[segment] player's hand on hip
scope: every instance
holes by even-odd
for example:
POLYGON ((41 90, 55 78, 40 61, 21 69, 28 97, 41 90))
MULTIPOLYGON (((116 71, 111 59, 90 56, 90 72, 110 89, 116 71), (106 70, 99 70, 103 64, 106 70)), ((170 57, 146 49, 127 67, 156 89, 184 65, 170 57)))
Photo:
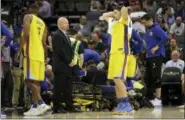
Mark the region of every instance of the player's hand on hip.
POLYGON ((155 46, 157 47, 153 47, 151 50, 151 53, 154 54, 159 48, 159 46, 155 46))

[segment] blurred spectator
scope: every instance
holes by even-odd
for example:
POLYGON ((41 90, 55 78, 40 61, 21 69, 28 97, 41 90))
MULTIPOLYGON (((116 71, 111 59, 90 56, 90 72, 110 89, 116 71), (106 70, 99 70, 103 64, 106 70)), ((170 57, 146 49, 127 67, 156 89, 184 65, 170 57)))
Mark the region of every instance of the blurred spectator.
POLYGON ((1 36, 5 36, 6 37, 2 37, 2 40, 5 42, 1 45, 7 47, 7 45, 8 47, 13 39, 13 35, 12 34, 7 27, 2 21, 1 23, 1 36))
POLYGON ((185 64, 183 60, 180 59, 180 55, 179 51, 175 50, 174 50, 171 55, 171 57, 172 59, 166 63, 165 68, 170 67, 176 67, 180 69, 181 71, 182 73, 185 65, 183 64, 185 64))
MULTIPOLYGON (((175 18, 173 13, 171 11, 170 7, 166 7, 164 10, 164 13, 162 15, 166 23, 170 26, 175 22, 175 18)), ((158 15, 160 15, 159 13, 158 15)))
POLYGON ((46 65, 45 76, 45 81, 41 82, 41 91, 44 92, 44 91, 47 92, 48 90, 52 90, 53 88, 52 82, 53 82, 54 75, 52 71, 52 66, 50 65, 46 65))
POLYGON ((146 4, 144 10, 145 8, 145 10, 147 13, 148 14, 154 18, 155 16, 155 15, 157 8, 156 1, 150 0, 146 0, 144 4, 146 4))
POLYGON ((42 97, 46 104, 50 105, 52 99, 53 93, 54 92, 52 92, 54 87, 52 83, 53 83, 53 78, 54 78, 52 70, 52 66, 50 65, 46 65, 45 76, 45 80, 41 82, 40 86, 41 84, 41 93, 42 97))
POLYGON ((82 29, 89 30, 88 26, 87 25, 87 21, 86 16, 81 16, 80 19, 80 23, 74 26, 73 28, 76 32, 76 33, 80 30, 82 29))
POLYGON ((39 12, 39 16, 44 19, 49 18, 51 17, 52 13, 51 8, 51 4, 46 0, 39 0, 37 1, 40 7, 39 12))
POLYGON ((100 56, 96 51, 89 49, 85 49, 84 54, 84 62, 93 61, 97 64, 100 62, 100 56))
POLYGON ((133 20, 133 28, 142 36, 144 36, 145 32, 146 34, 145 26, 137 19, 135 20, 133 20))
POLYGON ((177 3, 177 7, 175 13, 175 17, 181 16, 184 21, 185 19, 185 2, 183 1, 177 3))
POLYGON ((171 26, 170 31, 170 38, 172 39, 173 38, 177 40, 178 47, 183 48, 184 48, 185 42, 184 38, 185 39, 184 35, 185 31, 185 25, 182 21, 182 18, 181 17, 177 17, 176 20, 176 22, 171 26))
POLYGON ((52 45, 52 39, 53 33, 50 33, 47 40, 47 44, 48 54, 48 64, 51 65, 52 63, 53 50, 52 45))
POLYGON ((77 58, 77 65, 73 66, 72 71, 73 77, 73 81, 80 81, 80 71, 82 68, 84 60, 84 54, 83 56, 84 52, 84 48, 83 45, 80 40, 74 39, 76 38, 71 37, 70 39, 72 44, 72 49, 73 47, 74 54, 77 58))
POLYGON ((99 11, 100 5, 99 1, 92 1, 91 3, 90 10, 91 11, 87 12, 86 17, 87 17, 88 25, 90 25, 90 28, 93 28, 97 23, 99 19, 99 18, 102 14, 100 10, 99 11))
POLYGON ((88 49, 93 50, 95 50, 96 46, 96 42, 92 40, 91 39, 88 43, 88 49))
POLYGON ((88 47, 88 40, 83 36, 82 32, 79 31, 75 36, 75 39, 80 40, 82 45, 83 45, 84 49, 87 49, 88 47))
POLYGON ((167 44, 166 49, 166 58, 165 56, 166 62, 171 59, 171 57, 172 51, 177 50, 180 52, 180 59, 183 59, 183 55, 184 57, 183 53, 184 53, 183 49, 178 47, 177 45, 177 41, 175 39, 171 39, 169 42, 171 43, 167 44))
POLYGON ((2 102, 1 106, 4 107, 11 107, 12 105, 12 99, 13 85, 13 81, 11 69, 10 64, 11 60, 10 55, 10 42, 11 42, 13 38, 12 34, 4 23, 1 22, 1 37, 2 35, 1 42, 2 46, 1 51, 2 69, 3 73, 3 77, 1 81, 1 104, 2 102))
POLYGON ((162 16, 163 15, 157 15, 157 21, 160 26, 164 31, 168 33, 169 32, 169 28, 168 24, 167 24, 162 16))
POLYGON ((94 32, 92 33, 91 34, 91 40, 95 42, 95 48, 98 52, 102 50, 100 50, 101 48, 99 47, 103 46, 102 40, 100 38, 98 33, 94 32))
POLYGON ((87 21, 97 21, 102 14, 99 10, 100 6, 100 5, 99 1, 92 1, 91 4, 89 13, 88 11, 86 17, 87 17, 87 21))
POLYGON ((47 0, 38 0, 37 2, 40 8, 39 11, 39 17, 41 17, 45 23, 47 27, 50 27, 49 21, 51 16, 52 16, 52 12, 51 5, 47 0))
POLYGON ((107 79, 107 75, 105 71, 106 70, 100 69, 99 70, 96 66, 96 63, 92 62, 94 61, 89 61, 87 64, 86 69, 87 67, 87 72, 86 77, 85 75, 82 79, 82 81, 89 84, 98 85, 106 85, 107 79))
POLYGON ((18 107, 19 103, 20 90, 24 85, 23 71, 20 67, 20 65, 18 61, 17 63, 14 59, 19 47, 19 40, 14 40, 14 41, 10 48, 10 52, 12 60, 12 65, 13 77, 14 81, 13 94, 13 98, 12 103, 14 107, 18 107))
POLYGON ((161 1, 161 7, 157 10, 156 14, 159 15, 161 15, 165 13, 165 9, 169 9, 169 13, 172 15, 176 14, 175 13, 175 12, 173 8, 169 6, 170 5, 165 2, 165 1, 161 1))

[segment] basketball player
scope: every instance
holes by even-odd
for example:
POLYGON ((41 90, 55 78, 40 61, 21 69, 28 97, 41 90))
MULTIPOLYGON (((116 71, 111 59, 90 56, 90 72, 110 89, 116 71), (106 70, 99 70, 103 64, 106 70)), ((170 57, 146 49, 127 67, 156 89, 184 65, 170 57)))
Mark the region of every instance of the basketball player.
POLYGON ((27 116, 35 116, 43 114, 47 111, 51 109, 51 107, 45 104, 41 97, 40 92, 40 81, 44 81, 45 75, 45 64, 46 54, 45 56, 46 49, 45 51, 46 45, 46 40, 47 32, 45 24, 37 15, 38 15, 39 8, 36 4, 32 4, 29 8, 29 13, 31 14, 25 14, 23 22, 24 22, 23 33, 22 40, 21 38, 19 50, 17 54, 16 59, 20 54, 21 50, 23 49, 24 60, 23 61, 24 75, 27 85, 31 90, 33 103, 29 111, 25 112, 24 115, 27 116))
POLYGON ((115 83, 115 87, 117 99, 117 107, 115 111, 113 114, 123 115, 133 113, 133 110, 129 102, 127 95, 127 91, 124 83, 126 79, 127 76, 133 74, 128 72, 132 72, 135 70, 130 70, 128 71, 129 66, 133 64, 128 64, 129 60, 130 52, 130 41, 132 30, 132 23, 129 17, 128 10, 126 7, 122 7, 120 13, 120 8, 118 7, 119 8, 115 8, 113 12, 111 12, 103 14, 104 15, 100 17, 100 20, 106 20, 109 24, 109 29, 108 31, 111 35, 111 47, 109 63, 108 77, 109 79, 113 79, 115 83))

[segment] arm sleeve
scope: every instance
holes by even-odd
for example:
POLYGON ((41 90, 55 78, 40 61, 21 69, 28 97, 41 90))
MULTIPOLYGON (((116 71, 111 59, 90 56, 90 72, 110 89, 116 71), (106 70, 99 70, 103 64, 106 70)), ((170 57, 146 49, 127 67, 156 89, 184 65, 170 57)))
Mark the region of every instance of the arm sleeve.
POLYGON ((153 33, 155 33, 155 35, 158 39, 159 37, 159 42, 156 44, 160 46, 165 44, 167 42, 168 38, 167 32, 166 34, 158 25, 154 30, 153 33))
POLYGON ((100 58, 101 58, 99 54, 97 53, 98 54, 94 54, 93 58, 94 62, 99 63, 100 62, 100 58))
POLYGON ((1 23, 1 32, 3 36, 4 34, 7 38, 5 42, 4 46, 9 46, 13 38, 13 36, 9 30, 8 30, 7 26, 3 23, 1 23))
POLYGON ((78 53, 80 54, 84 54, 84 48, 81 42, 80 44, 78 53))
POLYGON ((53 49, 60 58, 60 60, 66 62, 68 64, 70 64, 72 60, 72 56, 69 56, 65 51, 64 45, 65 45, 62 41, 61 39, 64 39, 62 38, 58 35, 54 35, 53 38, 52 42, 53 48, 53 49))
POLYGON ((13 60, 14 57, 14 49, 12 44, 10 47, 10 55, 13 60))
POLYGON ((141 52, 143 47, 143 41, 139 34, 136 32, 137 31, 133 29, 132 32, 132 39, 136 40, 136 42, 133 42, 134 47, 132 48, 134 48, 136 52, 141 52), (137 44, 136 45, 136 43, 137 43, 137 44))

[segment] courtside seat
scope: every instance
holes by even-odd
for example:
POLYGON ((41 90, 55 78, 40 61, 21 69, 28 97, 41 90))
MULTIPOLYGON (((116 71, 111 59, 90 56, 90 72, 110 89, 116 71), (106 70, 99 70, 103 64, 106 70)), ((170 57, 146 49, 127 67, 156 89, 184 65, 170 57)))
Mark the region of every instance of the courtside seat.
POLYGON ((182 102, 182 94, 181 77, 181 73, 180 69, 179 69, 175 67, 168 67, 170 68, 166 68, 163 73, 162 78, 162 86, 161 90, 162 88, 161 94, 162 104, 164 105, 168 105, 169 103, 169 102, 174 105, 180 105, 182 102))

